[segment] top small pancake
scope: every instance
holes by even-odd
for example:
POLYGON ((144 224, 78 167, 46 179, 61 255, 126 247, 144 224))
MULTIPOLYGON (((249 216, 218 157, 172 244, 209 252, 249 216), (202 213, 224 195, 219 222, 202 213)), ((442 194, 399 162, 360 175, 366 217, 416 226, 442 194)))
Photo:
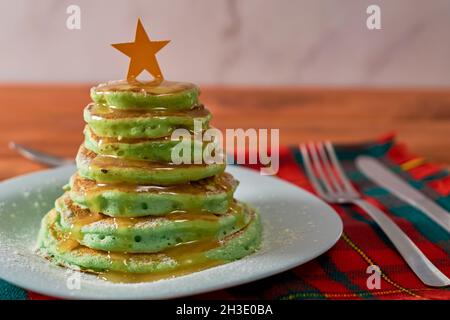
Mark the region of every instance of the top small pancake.
POLYGON ((93 101, 99 104, 104 104, 114 108, 123 109, 143 109, 162 110, 181 111, 189 110, 198 105, 199 88, 193 84, 185 82, 174 82, 170 81, 154 82, 129 82, 125 80, 121 80, 104 83, 92 88, 90 93, 93 101))

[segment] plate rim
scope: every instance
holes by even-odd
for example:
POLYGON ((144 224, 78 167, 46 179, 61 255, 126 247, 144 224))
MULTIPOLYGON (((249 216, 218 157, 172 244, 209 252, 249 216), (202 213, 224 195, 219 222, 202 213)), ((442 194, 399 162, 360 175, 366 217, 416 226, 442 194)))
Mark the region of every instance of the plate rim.
MULTIPOLYGON (((287 180, 274 176, 266 176, 264 178, 273 179, 280 183, 286 184, 297 189, 312 200, 329 209, 328 215, 335 218, 335 223, 336 232, 333 238, 329 240, 328 245, 302 259, 294 261, 279 268, 253 275, 247 276, 245 280, 238 278, 231 279, 225 283, 216 283, 196 288, 187 292, 183 291, 178 291, 171 294, 160 295, 159 297, 149 297, 144 294, 131 294, 127 297, 99 297, 97 293, 90 295, 83 291, 80 295, 76 289, 70 294, 65 291, 61 292, 57 287, 42 287, 37 282, 27 283, 19 277, 12 280, 3 278, 0 266, 0 279, 24 289, 56 298, 69 299, 119 299, 128 300, 151 299, 166 299, 177 298, 196 295, 250 283, 259 280, 284 272, 293 268, 304 264, 317 258, 332 248, 339 240, 343 232, 343 222, 336 210, 323 200, 309 191, 298 186, 287 180)), ((60 171, 65 172, 69 170, 75 172, 77 166, 71 164, 63 166, 36 171, 9 178, 0 182, 0 189, 6 185, 18 183, 20 180, 42 175, 58 173, 60 171)), ((251 173, 258 173, 253 169, 236 165, 228 165, 227 169, 235 170, 235 168, 251 173)), ((118 283, 119 286, 136 285, 118 283)))

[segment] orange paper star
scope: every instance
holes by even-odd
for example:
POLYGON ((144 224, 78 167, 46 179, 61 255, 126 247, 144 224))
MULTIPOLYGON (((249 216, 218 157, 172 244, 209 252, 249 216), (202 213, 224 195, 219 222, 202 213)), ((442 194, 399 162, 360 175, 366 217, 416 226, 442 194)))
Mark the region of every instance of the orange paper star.
POLYGON ((116 44, 112 44, 113 47, 130 57, 131 59, 129 66, 127 77, 127 81, 134 81, 139 74, 145 70, 149 72, 157 81, 163 80, 163 76, 156 58, 156 53, 171 41, 151 41, 142 25, 140 19, 138 19, 135 38, 134 42, 116 44))

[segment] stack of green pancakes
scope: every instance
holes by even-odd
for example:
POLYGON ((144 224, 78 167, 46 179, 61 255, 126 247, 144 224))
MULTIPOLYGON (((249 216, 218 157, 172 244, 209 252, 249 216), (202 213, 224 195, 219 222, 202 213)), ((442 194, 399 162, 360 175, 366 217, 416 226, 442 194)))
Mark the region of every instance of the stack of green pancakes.
MULTIPOLYGON (((91 89, 92 102, 84 109, 84 118, 87 124, 84 131, 85 141, 80 147, 76 159, 78 171, 72 176, 64 194, 55 202, 55 207, 43 218, 38 240, 38 252, 58 264, 71 268, 100 274, 106 279, 121 281, 140 281, 158 279, 193 272, 235 260, 254 252, 259 246, 261 239, 261 226, 259 216, 251 207, 232 198, 238 183, 230 174, 224 172, 226 163, 175 164, 172 160, 172 151, 178 144, 187 142, 171 137, 175 129, 184 129, 194 132, 194 120, 201 125, 201 130, 208 129, 212 114, 198 101, 199 91, 194 84, 165 81, 158 83, 116 81, 99 85, 91 89)), ((194 149, 196 141, 190 139, 188 148, 194 149)))

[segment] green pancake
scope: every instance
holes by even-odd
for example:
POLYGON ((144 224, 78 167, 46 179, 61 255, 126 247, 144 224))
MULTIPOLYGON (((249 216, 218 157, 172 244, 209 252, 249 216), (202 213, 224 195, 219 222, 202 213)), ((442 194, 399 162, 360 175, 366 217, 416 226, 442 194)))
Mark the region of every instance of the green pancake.
POLYGON ((77 155, 76 160, 79 175, 85 178, 93 180, 102 183, 127 183, 144 184, 148 185, 153 184, 162 186, 186 183, 190 181, 195 181, 223 173, 227 164, 185 164, 176 165, 169 163, 157 163, 141 160, 127 160, 109 156, 98 155, 87 149, 82 144, 77 155))
POLYGON ((201 106, 195 107, 194 109, 183 112, 154 111, 142 110, 135 111, 131 110, 124 110, 111 108, 106 105, 102 105, 91 103, 84 110, 84 119, 91 129, 96 135, 104 137, 141 138, 158 138, 170 136, 175 129, 180 128, 188 129, 190 132, 194 131, 194 120, 201 122, 201 130, 207 129, 211 116, 208 110, 201 106))
POLYGON ((250 222, 242 229, 229 235, 218 242, 201 241, 178 246, 160 253, 141 253, 119 254, 96 250, 80 245, 67 245, 67 241, 57 229, 57 212, 53 210, 43 218, 37 245, 37 252, 41 255, 52 260, 56 264, 83 270, 97 272, 146 273, 164 274, 173 275, 178 271, 189 270, 197 270, 239 259, 257 250, 261 241, 261 226, 259 215, 246 205, 245 209, 251 217, 250 222))
POLYGON ((103 155, 109 155, 119 157, 126 159, 145 160, 157 162, 172 162, 172 150, 178 146, 184 150, 191 150, 190 155, 191 162, 193 162, 194 156, 194 151, 196 147, 203 152, 205 145, 201 141, 197 141, 193 139, 189 140, 171 140, 170 137, 155 139, 123 139, 119 140, 114 138, 104 138, 96 136, 86 125, 84 132, 85 139, 84 146, 95 153, 103 155))
POLYGON ((239 259, 257 250, 261 241, 262 228, 259 215, 255 210, 233 198, 238 182, 229 174, 224 172, 226 165, 221 153, 211 150, 209 142, 191 141, 184 136, 179 140, 171 139, 175 129, 184 129, 184 133, 202 132, 210 127, 211 113, 198 101, 199 89, 192 83, 161 81, 144 82, 120 80, 101 84, 91 89, 92 102, 84 109, 84 118, 87 124, 84 131, 85 139, 78 151, 76 162, 78 171, 72 176, 63 196, 56 200, 54 208, 42 220, 37 243, 37 252, 56 264, 83 271, 97 273, 104 279, 119 282, 135 282, 152 281, 191 273, 239 259), (179 165, 171 156, 173 151, 185 162, 179 165), (211 159, 203 160, 203 152, 214 152, 211 159))
POLYGON ((164 215, 176 211, 184 211, 221 214, 226 213, 233 199, 233 195, 238 183, 231 175, 224 173, 213 177, 180 185, 163 187, 159 186, 132 185, 122 184, 117 185, 99 184, 92 180, 88 180, 75 175, 70 179, 70 189, 69 193, 72 200, 79 205, 89 208, 92 212, 101 212, 112 217, 137 217, 149 215, 164 215))
POLYGON ((161 217, 149 216, 138 218, 113 218, 97 213, 93 213, 74 204, 66 194, 56 201, 55 207, 57 214, 55 226, 61 233, 71 235, 78 242, 90 248, 104 251, 136 253, 152 253, 157 252, 192 241, 217 241, 242 228, 249 222, 249 216, 241 204, 236 203, 231 206, 227 214, 221 215, 186 213, 174 213, 161 217))
POLYGON ((164 81, 160 83, 152 82, 145 83, 136 81, 131 83, 123 80, 118 81, 113 81, 96 86, 91 89, 91 97, 94 102, 120 109, 146 109, 157 110, 186 111, 191 109, 199 104, 198 100, 199 92, 198 87, 190 83, 164 81))

